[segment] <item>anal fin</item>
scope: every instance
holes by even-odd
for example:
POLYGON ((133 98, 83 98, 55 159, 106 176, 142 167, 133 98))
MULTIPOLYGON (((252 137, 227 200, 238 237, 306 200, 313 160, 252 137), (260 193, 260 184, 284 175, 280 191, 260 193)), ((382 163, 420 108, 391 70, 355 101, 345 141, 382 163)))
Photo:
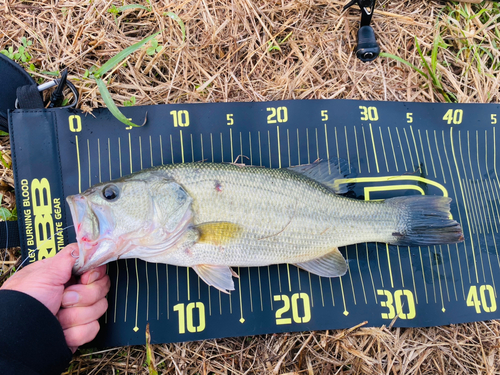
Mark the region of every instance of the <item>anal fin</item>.
POLYGON ((305 270, 312 273, 322 277, 336 277, 343 276, 347 271, 347 263, 346 261, 338 249, 339 248, 334 248, 331 252, 321 257, 305 262, 295 264, 296 266, 305 270))
POLYGON ((192 267, 201 279, 207 284, 225 293, 234 290, 234 283, 232 278, 234 274, 230 267, 226 266, 208 265, 203 264, 201 265, 197 265, 192 267))

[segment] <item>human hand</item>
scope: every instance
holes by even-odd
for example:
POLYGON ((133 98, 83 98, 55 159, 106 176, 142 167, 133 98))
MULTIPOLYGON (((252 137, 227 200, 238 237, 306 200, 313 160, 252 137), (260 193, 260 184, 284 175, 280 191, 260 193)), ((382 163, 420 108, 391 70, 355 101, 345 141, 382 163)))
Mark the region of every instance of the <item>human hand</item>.
POLYGON ((81 275, 79 282, 75 284, 75 281, 71 274, 76 259, 70 254, 78 252, 77 244, 70 244, 60 251, 56 256, 38 261, 16 273, 5 282, 2 288, 19 291, 29 295, 44 304, 58 319, 63 329, 67 345, 74 353, 79 346, 92 340, 96 336, 99 329, 98 318, 104 314, 108 305, 105 298, 110 286, 110 281, 106 273, 106 265, 102 266, 81 275))

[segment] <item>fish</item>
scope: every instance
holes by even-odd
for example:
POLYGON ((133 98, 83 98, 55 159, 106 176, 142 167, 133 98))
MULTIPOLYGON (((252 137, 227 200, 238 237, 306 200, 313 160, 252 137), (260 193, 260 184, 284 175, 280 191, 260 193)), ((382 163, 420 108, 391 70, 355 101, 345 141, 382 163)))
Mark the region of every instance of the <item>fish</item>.
POLYGON ((157 166, 108 182, 100 183, 81 193, 67 197, 75 229, 79 252, 73 271, 77 275, 116 259, 137 258, 150 262, 191 267, 206 284, 226 293, 234 290, 232 267, 254 267, 288 263, 319 276, 331 278, 345 275, 349 266, 338 247, 367 242, 378 242, 404 246, 420 246, 457 243, 464 240, 461 225, 450 217, 450 197, 414 195, 394 197, 381 201, 366 201, 345 197, 349 185, 338 181, 348 175, 347 164, 337 160, 324 160, 306 165, 276 169, 225 163, 198 162, 157 166))

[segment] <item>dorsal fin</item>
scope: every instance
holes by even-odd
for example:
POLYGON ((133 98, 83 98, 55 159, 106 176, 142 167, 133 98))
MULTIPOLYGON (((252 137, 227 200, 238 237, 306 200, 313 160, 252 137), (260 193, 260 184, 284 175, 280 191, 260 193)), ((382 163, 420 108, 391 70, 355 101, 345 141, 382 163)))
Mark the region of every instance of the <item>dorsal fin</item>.
POLYGON ((354 176, 354 171, 347 161, 342 159, 332 158, 327 160, 325 159, 318 160, 310 164, 289 167, 288 170, 304 175, 326 186, 332 190, 337 194, 343 194, 348 192, 349 188, 348 184, 335 184, 336 180, 348 178, 354 176))

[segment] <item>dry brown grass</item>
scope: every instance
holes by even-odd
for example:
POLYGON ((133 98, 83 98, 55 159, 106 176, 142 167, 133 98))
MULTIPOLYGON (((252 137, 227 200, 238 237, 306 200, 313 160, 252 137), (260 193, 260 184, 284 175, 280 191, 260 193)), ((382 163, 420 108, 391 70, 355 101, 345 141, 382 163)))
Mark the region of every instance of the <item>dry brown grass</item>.
MULTIPOLYGON (((152 11, 128 10, 116 16, 108 12, 112 4, 124 5, 117 1, 3 1, 0 17, 0 50, 9 46, 17 48, 23 35, 34 42, 30 49, 37 79, 52 79, 42 71, 54 71, 65 65, 81 95, 80 109, 88 110, 104 105, 92 80, 81 78, 93 65, 100 66, 113 55, 156 31, 165 30, 158 38, 162 50, 154 56, 147 55, 144 50, 135 53, 106 77, 115 101, 121 103, 135 95, 138 104, 192 102, 257 101, 285 99, 336 98, 431 102, 444 100, 442 92, 453 94, 459 102, 498 102, 500 82, 498 75, 499 53, 498 9, 478 15, 482 7, 491 8, 493 3, 456 5, 437 1, 379 1, 374 27, 382 50, 425 69, 415 47, 415 35, 430 65, 432 47, 440 38, 447 45, 438 49, 436 71, 442 90, 408 66, 389 58, 382 58, 364 65, 353 54, 359 15, 357 11, 341 12, 346 0, 199 0, 153 1, 152 11), (164 16, 163 12, 175 12, 186 24, 186 41, 182 42, 182 34, 176 22, 164 16), (269 51, 269 47, 278 45, 281 49, 269 51), (458 14, 460 9, 471 16, 458 14)), ((247 373, 292 374, 500 374, 500 324, 496 321, 423 329, 359 328, 348 330, 271 335, 153 346, 160 374, 242 374, 247 373)), ((77 374, 145 374, 145 347, 113 348, 100 353, 76 354, 68 373, 77 374)), ((12 170, 1 167, 0 190, 7 192, 2 205, 11 209, 14 205, 12 170)), ((19 254, 11 250, 2 266, 7 273, 19 254)), ((5 159, 10 160, 8 138, 1 138, 1 149, 5 159)))

